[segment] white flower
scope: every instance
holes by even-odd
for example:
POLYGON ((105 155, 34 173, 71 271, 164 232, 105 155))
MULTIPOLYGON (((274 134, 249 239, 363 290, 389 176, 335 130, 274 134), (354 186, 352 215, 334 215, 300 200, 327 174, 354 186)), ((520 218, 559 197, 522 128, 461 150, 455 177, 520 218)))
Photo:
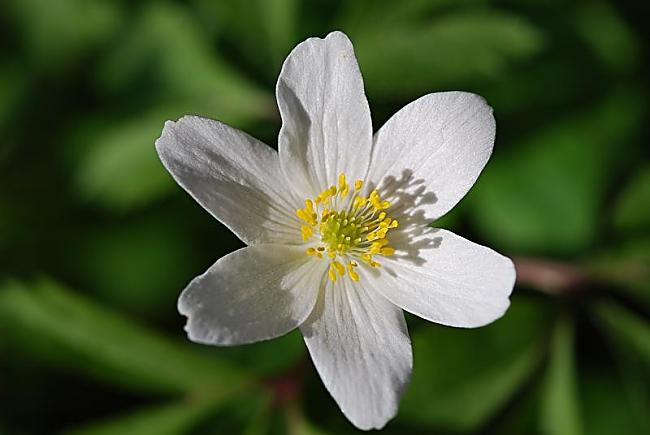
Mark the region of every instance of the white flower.
POLYGON ((402 309, 434 322, 455 327, 479 327, 500 318, 507 309, 516 274, 510 259, 443 229, 433 229, 427 225, 449 211, 469 191, 491 154, 496 127, 491 108, 477 95, 461 92, 429 93, 401 109, 373 136, 370 113, 361 75, 350 40, 342 32, 333 32, 324 39, 311 38, 298 45, 286 59, 278 80, 276 93, 283 124, 278 138, 279 153, 249 135, 219 122, 194 116, 167 122, 156 146, 162 162, 176 180, 191 196, 249 246, 223 257, 188 285, 178 301, 178 310, 188 318, 186 329, 191 341, 215 345, 234 345, 275 338, 299 327, 321 379, 348 419, 360 429, 381 428, 396 414, 399 398, 409 381, 412 367, 411 345, 402 309))

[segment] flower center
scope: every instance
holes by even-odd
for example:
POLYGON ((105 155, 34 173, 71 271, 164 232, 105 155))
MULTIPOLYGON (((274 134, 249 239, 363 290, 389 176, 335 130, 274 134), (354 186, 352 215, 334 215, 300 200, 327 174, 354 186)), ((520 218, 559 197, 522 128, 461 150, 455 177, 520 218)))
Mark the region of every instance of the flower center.
POLYGON ((305 207, 296 211, 297 216, 304 222, 301 227, 302 239, 307 241, 315 238, 315 245, 306 249, 306 254, 322 260, 326 254, 330 261, 328 276, 333 282, 347 273, 353 281, 359 281, 359 276, 355 269, 360 261, 372 267, 381 266, 375 259, 375 255, 390 256, 394 254, 394 249, 389 246, 388 234, 390 230, 398 227, 398 221, 386 216, 391 202, 382 200, 377 190, 373 190, 367 197, 362 195, 363 180, 355 180, 352 193, 344 174, 340 174, 338 182, 338 187, 334 185, 324 190, 314 199, 305 199, 305 207))

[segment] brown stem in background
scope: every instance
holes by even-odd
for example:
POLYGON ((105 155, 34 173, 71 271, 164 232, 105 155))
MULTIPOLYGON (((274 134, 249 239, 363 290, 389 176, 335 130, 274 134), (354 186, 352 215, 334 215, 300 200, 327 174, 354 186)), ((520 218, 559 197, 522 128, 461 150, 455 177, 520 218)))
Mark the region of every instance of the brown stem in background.
POLYGON ((551 294, 559 294, 577 290, 588 281, 588 277, 586 273, 577 266, 569 264, 541 259, 524 257, 515 257, 513 259, 517 273, 517 284, 534 287, 544 292, 551 294))
POLYGON ((303 379, 307 365, 307 358, 302 358, 295 367, 282 374, 267 379, 263 382, 271 392, 274 399, 274 404, 281 407, 287 404, 298 400, 302 393, 303 379))

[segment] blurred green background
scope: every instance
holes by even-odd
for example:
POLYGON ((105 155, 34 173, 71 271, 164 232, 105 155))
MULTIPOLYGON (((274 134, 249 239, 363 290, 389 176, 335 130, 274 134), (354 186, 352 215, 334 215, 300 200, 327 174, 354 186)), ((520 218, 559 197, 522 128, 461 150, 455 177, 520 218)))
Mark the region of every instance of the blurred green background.
POLYGON ((648 13, 638 1, 485 0, 339 1, 261 0, 154 0, 139 2, 99 0, 2 0, 0 12, 0 434, 342 434, 355 433, 326 392, 308 358, 299 332, 270 342, 232 348, 213 348, 187 343, 175 301, 184 284, 242 243, 192 201, 171 179, 158 160, 153 144, 165 121, 192 112, 225 121, 275 146, 280 125, 273 92, 280 65, 291 48, 303 39, 341 28, 354 40, 376 128, 404 104, 428 92, 457 89, 480 93, 494 107, 499 132, 493 157, 473 190, 440 225, 515 258, 520 275, 508 314, 492 325, 478 330, 455 330, 408 318, 416 355, 413 382, 402 401, 399 416, 384 429, 389 434, 649 434, 650 430, 650 167, 648 139, 648 13))

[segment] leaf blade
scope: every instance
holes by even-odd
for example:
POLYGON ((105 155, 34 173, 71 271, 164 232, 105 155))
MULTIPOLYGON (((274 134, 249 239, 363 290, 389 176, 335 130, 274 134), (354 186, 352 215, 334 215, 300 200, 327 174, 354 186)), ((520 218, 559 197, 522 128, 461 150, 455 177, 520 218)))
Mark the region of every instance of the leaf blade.
POLYGON ((17 283, 6 284, 0 291, 0 324, 3 328, 5 338, 11 341, 12 345, 52 362, 80 370, 90 376, 134 391, 158 394, 190 394, 209 397, 212 401, 223 400, 243 388, 247 388, 252 381, 245 372, 215 358, 210 358, 191 347, 173 342, 131 322, 49 281, 41 281, 30 286, 17 283))
POLYGON ((547 371, 540 407, 540 428, 542 433, 546 435, 580 435, 582 431, 582 425, 579 408, 577 377, 575 365, 574 344, 574 325, 567 319, 561 318, 556 326, 551 348, 551 359, 547 371))

